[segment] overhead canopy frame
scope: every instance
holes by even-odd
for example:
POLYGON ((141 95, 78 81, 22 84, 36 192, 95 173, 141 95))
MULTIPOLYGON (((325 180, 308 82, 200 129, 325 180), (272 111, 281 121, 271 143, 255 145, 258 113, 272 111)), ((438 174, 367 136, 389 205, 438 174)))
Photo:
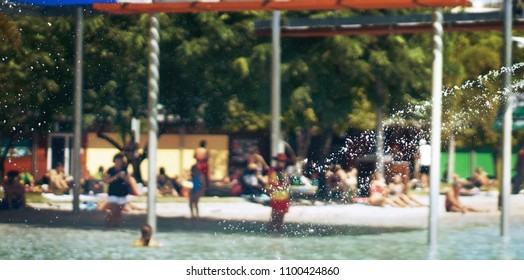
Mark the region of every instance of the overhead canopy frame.
MULTIPOLYGON (((361 16, 338 18, 314 19, 283 19, 281 27, 281 37, 326 37, 338 35, 378 35, 393 34, 416 33, 427 33, 432 31, 432 20, 431 15, 427 14, 421 15, 369 16, 361 16)), ((443 15, 443 29, 448 32, 453 31, 478 31, 501 30, 503 26, 503 21, 501 17, 501 12, 491 12, 487 13, 448 13, 443 15)), ((270 36, 271 32, 270 21, 257 21, 255 24, 255 34, 262 36, 270 36)), ((513 25, 515 29, 524 29, 524 18, 514 18, 513 25)))
POLYGON ((275 0, 241 0, 181 1, 160 1, 156 2, 148 0, 133 0, 127 1, 123 0, 115 3, 94 3, 93 7, 98 10, 116 14, 157 13, 194 13, 210 11, 221 12, 263 11, 272 11, 276 10, 285 11, 335 10, 341 10, 388 9, 420 8, 449 7, 463 7, 471 5, 468 0, 275 0))

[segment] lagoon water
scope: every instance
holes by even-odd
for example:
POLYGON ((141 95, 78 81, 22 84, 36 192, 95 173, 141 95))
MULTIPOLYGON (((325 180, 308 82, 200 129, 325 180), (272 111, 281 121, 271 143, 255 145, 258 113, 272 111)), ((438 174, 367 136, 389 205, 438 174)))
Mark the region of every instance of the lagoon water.
POLYGON ((335 230, 328 227, 322 233, 316 234, 324 228, 304 225, 299 234, 288 234, 284 236, 275 236, 256 231, 257 228, 262 228, 265 224, 255 222, 246 224, 246 232, 231 227, 225 221, 223 230, 215 231, 173 230, 159 228, 155 238, 164 245, 159 248, 134 248, 131 244, 139 235, 137 230, 125 229, 111 230, 86 228, 40 227, 35 225, 13 224, 0 224, 0 259, 9 260, 115 260, 131 260, 135 259, 148 260, 252 260, 256 259, 271 260, 281 259, 286 260, 388 260, 396 259, 407 260, 441 259, 448 260, 497 260, 524 259, 524 224, 512 225, 509 241, 502 241, 498 225, 477 224, 455 225, 449 227, 439 226, 438 245, 434 253, 430 252, 427 242, 427 229, 393 229, 375 230, 341 227, 335 230))

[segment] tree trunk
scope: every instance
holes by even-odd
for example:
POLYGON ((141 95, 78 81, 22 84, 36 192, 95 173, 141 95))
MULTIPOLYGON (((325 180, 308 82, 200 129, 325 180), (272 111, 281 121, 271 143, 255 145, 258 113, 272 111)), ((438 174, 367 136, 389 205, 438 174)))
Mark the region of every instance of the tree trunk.
POLYGON ((311 144, 312 137, 311 132, 311 128, 307 127, 306 128, 296 129, 295 134, 297 145, 297 157, 303 159, 308 158, 309 148, 311 144))
POLYGON ((331 131, 329 131, 328 135, 325 137, 322 151, 321 156, 324 160, 328 157, 331 150, 333 136, 331 131))

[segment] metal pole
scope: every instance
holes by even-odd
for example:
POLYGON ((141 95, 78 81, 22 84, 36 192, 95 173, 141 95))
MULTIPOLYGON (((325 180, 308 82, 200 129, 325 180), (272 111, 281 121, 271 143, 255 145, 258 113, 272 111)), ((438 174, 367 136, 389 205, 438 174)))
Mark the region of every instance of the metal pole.
POLYGON ((376 139, 377 143, 376 151, 377 161, 377 165, 376 169, 377 171, 385 176, 384 169, 385 169, 384 140, 384 136, 383 113, 383 108, 381 103, 377 109, 376 121, 377 123, 376 139))
POLYGON ((448 163, 447 168, 448 168, 446 176, 447 176, 447 181, 450 185, 452 183, 453 179, 455 163, 455 138, 453 132, 452 132, 451 136, 450 134, 448 153, 448 163))
POLYGON ((429 244, 434 248, 437 244, 437 217, 438 201, 440 185, 440 166, 441 124, 442 102, 442 82, 443 60, 442 52, 443 48, 442 38, 443 32, 442 24, 443 20, 442 12, 440 8, 434 10, 433 15, 433 28, 434 32, 433 39, 433 51, 434 57, 432 69, 432 110, 431 133, 431 157, 430 180, 430 196, 429 219, 429 244))
POLYGON ((36 132, 33 132, 32 135, 32 158, 31 173, 35 179, 36 177, 37 179, 38 165, 39 143, 40 135, 40 134, 36 132))
POLYGON ((150 18, 150 34, 148 62, 149 62, 148 103, 148 112, 149 116, 148 123, 149 127, 148 136, 148 158, 149 168, 148 191, 147 218, 148 223, 156 232, 156 196, 157 180, 156 176, 157 162, 157 145, 158 139, 157 106, 159 90, 159 55, 160 51, 159 46, 159 27, 158 14, 153 14, 150 18))
POLYGON ((501 203, 501 236, 505 238, 509 238, 509 198, 511 186, 511 151, 512 121, 512 113, 514 105, 514 98, 511 86, 512 73, 510 71, 512 60, 512 0, 504 0, 504 67, 507 69, 504 72, 504 78, 505 90, 503 91, 505 103, 505 108, 503 126, 503 161, 502 174, 501 203))
MULTIPOLYGON (((64 161, 63 159, 64 166, 64 170, 65 174, 72 174, 74 169, 75 162, 74 161, 74 155, 73 158, 73 162, 71 162, 71 158, 70 141, 70 135, 64 135, 64 161)), ((76 113, 75 116, 76 118, 76 113)), ((74 134, 73 137, 74 139, 74 134)))
POLYGON ((83 75, 82 67, 83 63, 83 7, 76 7, 76 31, 75 72, 74 99, 74 129, 73 152, 73 170, 72 174, 74 178, 73 193, 73 212, 77 213, 79 212, 80 198, 79 200, 81 181, 81 164, 80 155, 82 131, 82 93, 83 87, 82 83, 83 75))
POLYGON ((281 151, 281 126, 280 122, 281 110, 281 94, 280 65, 281 61, 280 52, 280 11, 273 11, 272 26, 272 83, 271 100, 272 104, 271 109, 271 156, 275 155, 281 151))

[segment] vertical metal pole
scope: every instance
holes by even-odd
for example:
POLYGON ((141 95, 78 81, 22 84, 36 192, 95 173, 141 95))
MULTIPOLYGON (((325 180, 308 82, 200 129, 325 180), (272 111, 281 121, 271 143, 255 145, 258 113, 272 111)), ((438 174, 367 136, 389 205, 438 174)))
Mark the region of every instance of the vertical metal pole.
POLYGON ((448 152, 448 156, 447 175, 446 173, 448 183, 451 184, 453 180, 455 161, 455 138, 453 133, 450 135, 448 152))
POLYGON ((149 127, 148 136, 148 158, 149 168, 148 191, 147 218, 147 222, 156 232, 156 196, 157 180, 156 176, 157 162, 157 146, 158 139, 157 106, 159 91, 159 56, 160 52, 159 45, 159 27, 158 14, 152 14, 150 17, 150 36, 148 61, 149 65, 148 100, 148 112, 149 116, 148 123, 149 127))
POLYGON ((504 80, 505 88, 504 92, 505 108, 503 124, 503 161, 502 174, 501 203, 501 236, 504 238, 509 238, 509 200, 511 185, 511 147, 512 125, 512 113, 514 105, 514 98, 511 86, 512 73, 510 71, 512 64, 512 0, 504 0, 504 67, 506 67, 506 71, 504 71, 504 80))
POLYGON ((376 139, 377 143, 375 144, 377 145, 376 149, 377 163, 376 170, 385 176, 384 169, 385 164, 384 151, 384 134, 383 117, 383 113, 382 104, 380 104, 378 109, 377 110, 376 120, 377 124, 376 139))
POLYGON ((49 170, 52 168, 52 139, 53 139, 52 135, 48 134, 47 145, 47 164, 46 169, 49 170))
POLYGON ((134 141, 134 143, 139 144, 140 144, 141 133, 140 132, 140 123, 139 119, 133 117, 131 121, 131 130, 133 135, 134 141))
POLYGON ((437 246, 437 217, 438 201, 440 185, 440 166, 441 124, 442 102, 442 94, 443 48, 442 38, 443 32, 442 24, 443 20, 442 12, 440 8, 434 10, 433 15, 433 29, 434 33, 433 38, 433 51, 434 57, 432 69, 432 110, 431 133, 431 157, 430 180, 430 196, 429 219, 429 245, 433 247, 437 246))
POLYGON ((273 11, 272 26, 272 85, 271 100, 272 104, 271 109, 271 156, 275 155, 279 152, 281 152, 281 126, 280 122, 281 110, 281 80, 280 65, 281 61, 280 52, 280 11, 273 11))
POLYGON ((38 165, 39 143, 40 134, 36 132, 33 132, 32 135, 32 158, 31 173, 35 179, 36 177, 37 179, 38 165))
POLYGON ((83 74, 82 68, 83 64, 83 7, 76 7, 76 31, 75 72, 74 99, 74 129, 73 152, 73 170, 72 174, 74 178, 73 195, 73 212, 78 213, 80 204, 80 199, 79 199, 81 183, 81 163, 80 156, 82 132, 82 106, 83 108, 82 96, 83 84, 82 86, 83 74))
MULTIPOLYGON (((64 172, 67 174, 72 174, 74 169, 75 162, 74 161, 74 156, 73 154, 73 158, 71 157, 70 140, 70 136, 71 135, 68 134, 64 135, 64 159, 63 164, 64 162, 64 172), (73 162, 70 160, 73 159, 73 162)), ((75 115, 75 122, 76 120, 76 113, 75 115)), ((74 147, 73 150, 74 152, 74 147)))

